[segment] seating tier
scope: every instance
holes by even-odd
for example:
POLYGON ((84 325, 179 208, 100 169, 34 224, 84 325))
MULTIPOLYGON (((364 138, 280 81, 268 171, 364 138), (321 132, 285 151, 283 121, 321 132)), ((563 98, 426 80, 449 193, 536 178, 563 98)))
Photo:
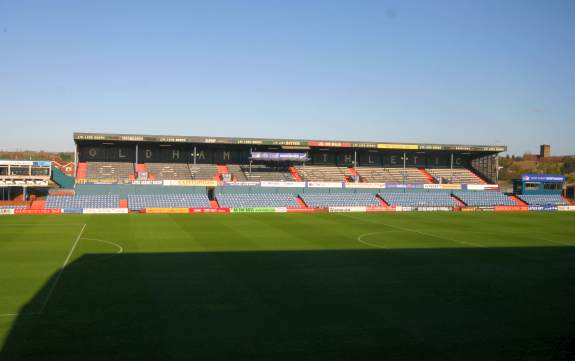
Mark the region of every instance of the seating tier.
POLYGON ((519 195, 518 197, 529 205, 539 205, 543 206, 552 205, 569 205, 558 193, 553 195, 519 195))
POLYGON ((228 208, 261 207, 283 207, 296 208, 300 207, 293 194, 284 194, 276 193, 272 194, 264 193, 248 193, 244 194, 236 193, 217 194, 216 198, 221 208, 222 207, 228 208))
POLYGON ((265 165, 257 164, 251 166, 251 174, 249 165, 239 165, 235 164, 233 165, 228 165, 228 170, 237 181, 294 181, 293 177, 289 171, 289 167, 270 167, 265 165))
POLYGON ((86 178, 92 180, 127 180, 132 177, 134 177, 134 164, 126 162, 87 162, 87 171, 86 178))
POLYGON ((340 182, 344 181, 347 176, 350 176, 346 167, 328 166, 307 165, 305 166, 296 166, 296 170, 300 176, 304 181, 313 181, 336 182, 340 182))
POLYGON ((378 182, 383 183, 387 182, 394 183, 428 183, 427 178, 416 168, 389 168, 367 167, 356 167, 356 171, 362 178, 362 180, 369 182, 378 182))
POLYGON ((300 195, 303 200, 309 207, 320 208, 342 206, 381 206, 381 203, 377 199, 373 193, 342 193, 338 194, 334 193, 306 193, 300 195))
POLYGON ((210 208, 211 205, 207 194, 201 193, 192 194, 190 193, 182 193, 180 194, 174 193, 172 194, 140 194, 128 195, 128 207, 132 210, 138 210, 146 208, 210 208))
POLYGON ((470 206, 495 206, 500 205, 509 206, 513 206, 518 205, 502 193, 497 191, 483 191, 463 190, 453 191, 453 194, 467 205, 470 206))
POLYGON ((101 195, 89 195, 61 196, 49 195, 46 200, 45 208, 118 208, 120 199, 118 195, 103 194, 101 195))
POLYGON ((452 169, 448 168, 426 168, 426 171, 435 178, 438 182, 443 183, 453 183, 476 184, 481 184, 486 183, 474 173, 468 169, 462 168, 456 168, 452 169))
POLYGON ((420 206, 439 207, 449 207, 458 206, 459 204, 448 192, 440 191, 432 191, 428 192, 418 191, 412 192, 383 192, 378 194, 387 203, 392 206, 399 206, 416 207, 420 206))

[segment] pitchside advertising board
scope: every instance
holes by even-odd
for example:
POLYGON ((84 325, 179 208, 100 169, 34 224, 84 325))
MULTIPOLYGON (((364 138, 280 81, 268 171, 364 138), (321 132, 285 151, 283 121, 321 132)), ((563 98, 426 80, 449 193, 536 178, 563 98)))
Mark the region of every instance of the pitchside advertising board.
POLYGON ((365 212, 367 211, 367 207, 363 206, 350 206, 346 207, 330 207, 328 208, 328 212, 333 213, 346 212, 365 212))
POLYGON ((543 206, 542 206, 533 205, 529 206, 529 211, 557 211, 559 210, 558 206, 549 205, 543 206))
POLYGON ((257 208, 231 208, 230 211, 232 213, 282 213, 287 212, 287 208, 279 208, 263 207, 259 207, 257 208))
POLYGON ((421 211, 425 212, 440 211, 451 211, 454 209, 451 207, 412 207, 396 206, 395 209, 398 212, 404 212, 421 211))
MULTIPOLYGON (((188 214, 211 213, 299 213, 326 212, 335 213, 366 212, 435 212, 458 211, 467 212, 471 211, 512 212, 541 211, 575 211, 575 206, 503 206, 481 207, 407 207, 398 206, 394 207, 374 206, 351 206, 347 207, 311 208, 260 207, 256 208, 149 208, 141 210, 140 213, 161 214, 188 214)), ((84 209, 69 208, 65 209, 0 209, 0 215, 53 214, 128 214, 129 210, 126 208, 84 209)))
POLYGON ((103 209, 95 208, 86 208, 82 210, 84 214, 127 214, 129 209, 125 208, 101 208, 103 209))

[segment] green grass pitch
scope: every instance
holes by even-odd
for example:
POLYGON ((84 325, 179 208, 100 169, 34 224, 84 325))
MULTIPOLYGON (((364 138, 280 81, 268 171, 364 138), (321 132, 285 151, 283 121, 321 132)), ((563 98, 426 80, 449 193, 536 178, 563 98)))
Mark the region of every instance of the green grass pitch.
POLYGON ((342 360, 566 360, 575 358, 575 213, 484 213, 277 214, 197 215, 109 215, 13 216, 0 217, 0 360, 68 361, 89 360, 175 360, 333 361, 342 360))

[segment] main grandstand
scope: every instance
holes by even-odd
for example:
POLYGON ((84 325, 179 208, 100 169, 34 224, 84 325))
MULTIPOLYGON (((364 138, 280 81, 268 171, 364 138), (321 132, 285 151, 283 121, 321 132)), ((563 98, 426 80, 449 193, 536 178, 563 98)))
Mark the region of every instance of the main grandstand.
MULTIPOLYGON (((530 207, 544 207, 571 206, 570 202, 562 197, 558 186, 554 185, 552 194, 547 194, 547 185, 534 194, 511 195, 500 192, 497 183, 498 154, 506 150, 506 146, 447 144, 363 142, 350 141, 138 135, 86 133, 75 133, 74 177, 68 177, 54 167, 48 168, 45 177, 50 174, 54 184, 61 187, 50 187, 47 197, 26 199, 26 191, 21 198, 29 202, 5 204, 4 207, 77 213, 87 210, 115 213, 135 212, 240 211, 272 210, 303 211, 331 210, 335 211, 392 210, 526 210, 530 207)), ((11 168, 0 166, 0 175, 4 183, 21 184, 11 168)), ((522 186, 531 190, 534 183, 525 181, 522 186)), ((27 210, 14 210, 23 213, 27 210)))
MULTIPOLYGON (((127 208, 133 211, 152 208, 265 208, 282 207, 290 209, 303 208, 424 206, 431 207, 449 207, 465 205, 464 201, 451 192, 462 189, 479 190, 492 189, 497 180, 497 154, 506 150, 506 146, 367 142, 320 140, 241 138, 75 133, 76 155, 76 193, 48 196, 47 208, 69 204, 86 208, 104 205, 111 207, 127 208), (119 198, 101 198, 105 195, 119 198)), ((482 205, 516 205, 513 201, 494 190, 490 194, 476 193, 483 200, 482 205)))
POLYGON ((332 182, 355 181, 372 183, 383 182, 408 183, 463 183, 476 184, 497 182, 497 154, 506 150, 505 146, 391 143, 282 139, 162 136, 74 133, 77 153, 77 178, 84 181, 121 183, 136 180, 224 180, 228 173, 233 181, 328 181, 332 182))

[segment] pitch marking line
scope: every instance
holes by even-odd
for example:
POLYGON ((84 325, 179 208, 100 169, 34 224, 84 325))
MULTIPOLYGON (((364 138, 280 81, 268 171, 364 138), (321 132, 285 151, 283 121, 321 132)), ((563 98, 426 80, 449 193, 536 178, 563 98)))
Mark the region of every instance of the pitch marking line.
POLYGON ((7 313, 5 314, 0 314, 0 317, 12 317, 19 316, 19 314, 13 314, 7 313))
POLYGON ((115 246, 117 249, 118 247, 118 252, 116 252, 116 254, 120 254, 123 253, 123 247, 118 244, 114 242, 100 239, 89 238, 85 238, 83 237, 82 239, 86 240, 99 242, 109 244, 115 246))
MULTIPOLYGON (((118 244, 114 242, 100 239, 80 237, 79 239, 77 238, 62 268, 58 274, 53 284, 41 310, 38 312, 21 313, 11 314, 13 313, 0 314, 0 317, 6 317, 29 316, 37 316, 41 315, 48 301, 51 294, 55 288, 56 284, 55 284, 59 279, 60 274, 63 273, 63 270, 69 261, 71 254, 73 254, 74 249, 79 241, 79 240, 83 240, 94 241, 103 243, 115 246, 119 250, 107 259, 115 256, 120 254, 124 251, 123 247, 118 244)), ((84 226, 79 235, 79 236, 83 233, 85 226, 84 226)))
POLYGON ((76 239, 65 260, 56 277, 40 310, 38 313, 40 315, 42 314, 50 299, 63 273, 82 235, 87 225, 84 223, 82 228, 76 239))
MULTIPOLYGON (((373 235, 380 234, 386 232, 386 231, 380 231, 376 232, 372 232, 361 234, 361 235, 357 237, 357 241, 365 245, 372 247, 383 249, 389 249, 389 248, 382 245, 371 243, 367 241, 366 242, 363 238, 373 235)), ((391 232, 389 231, 387 231, 387 232, 391 232)))
POLYGON ((42 306, 38 314, 42 314, 50 299, 65 269, 84 231, 87 225, 84 223, 82 228, 75 241, 66 258, 55 279, 42 306))
POLYGON ((69 261, 87 225, 84 223, 69 252, 62 266, 58 272, 46 297, 42 306, 38 312, 23 313, 13 314, 8 313, 4 314, 0 314, 0 317, 5 317, 28 316, 38 316, 42 314, 50 299, 57 284, 60 279, 63 272, 69 261))
POLYGON ((575 246, 574 244, 560 241, 545 239, 541 238, 537 238, 535 239, 540 240, 555 244, 559 245, 568 246, 575 246))
POLYGON ((369 219, 362 219, 349 216, 352 218, 369 222, 382 225, 399 230, 407 232, 417 233, 421 235, 438 239, 441 239, 469 246, 480 248, 488 248, 485 246, 480 244, 448 238, 420 231, 414 229, 410 229, 392 225, 385 223, 381 222, 373 221, 369 219))
POLYGON ((28 316, 38 316, 42 314, 50 299, 61 277, 63 272, 69 261, 87 225, 84 222, 83 226, 75 240, 62 266, 58 272, 46 297, 39 311, 37 312, 24 313, 14 314, 0 314, 0 317, 5 317, 28 316))
MULTIPOLYGON (((98 242, 115 246, 119 250, 115 253, 109 256, 99 260, 100 261, 104 261, 112 258, 120 254, 124 251, 123 247, 118 244, 114 242, 100 239, 88 238, 84 238, 83 236, 82 240, 85 240, 98 242)), ((90 262, 91 261, 86 261, 86 263, 90 262)))
POLYGON ((420 231, 413 229, 409 229, 397 226, 389 225, 390 224, 380 223, 382 224, 392 228, 394 228, 405 231, 416 233, 430 237, 436 238, 437 239, 441 239, 457 243, 474 247, 485 248, 487 247, 476 243, 475 243, 464 241, 448 238, 420 231))

